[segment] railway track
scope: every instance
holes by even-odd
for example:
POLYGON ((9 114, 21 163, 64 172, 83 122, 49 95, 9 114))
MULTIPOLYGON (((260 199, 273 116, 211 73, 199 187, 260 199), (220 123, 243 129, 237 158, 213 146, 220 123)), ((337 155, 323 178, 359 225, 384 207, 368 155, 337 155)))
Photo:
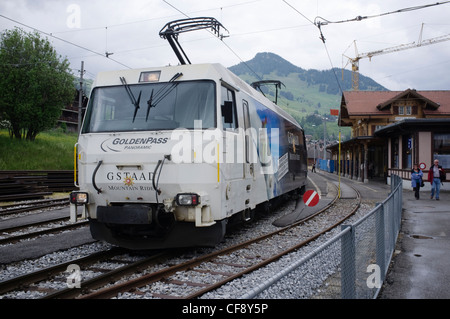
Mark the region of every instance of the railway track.
MULTIPOLYGON (((69 219, 68 217, 61 217, 59 218, 51 218, 27 222, 24 224, 17 224, 13 226, 0 227, 0 245, 10 244, 20 240, 29 239, 48 234, 60 232, 81 227, 87 225, 87 222, 78 222, 74 224, 68 223, 69 219)), ((14 203, 16 204, 5 205, 0 208, 0 217, 13 218, 19 216, 35 214, 35 212, 56 207, 66 207, 69 203, 68 198, 63 198, 61 199, 51 199, 14 203)))
POLYGON ((24 225, 7 228, 0 230, 0 245, 11 244, 21 240, 25 240, 35 238, 39 236, 71 230, 82 227, 86 227, 88 225, 88 221, 79 221, 76 223, 64 223, 69 221, 67 217, 63 217, 55 220, 47 221, 42 221, 31 224, 24 225))
POLYGON ((88 294, 83 295, 77 298, 84 299, 99 299, 112 298, 124 293, 142 295, 147 297, 167 299, 189 299, 196 298, 208 292, 216 289, 237 278, 271 263, 293 251, 298 250, 340 224, 357 211, 361 200, 358 190, 354 190, 358 197, 354 200, 347 199, 332 202, 329 207, 307 218, 292 225, 271 233, 216 252, 211 253, 177 265, 119 284, 88 294), (304 236, 305 225, 317 218, 330 218, 331 223, 311 236, 304 236), (348 208, 353 207, 343 216, 336 216, 332 219, 330 211, 337 205, 342 205, 348 208), (186 288, 186 294, 174 294, 170 292, 173 285, 186 288), (293 245, 291 240, 284 241, 284 238, 297 238, 296 244, 293 245), (208 274, 208 281, 202 282, 203 274, 208 274), (197 282, 187 278, 193 278, 192 272, 196 274, 197 282), (156 292, 147 293, 146 291, 152 291, 152 286, 157 287, 156 292), (209 281, 214 276, 216 280, 209 281))
POLYGON ((271 263, 291 252, 301 248, 344 221, 358 209, 361 199, 359 193, 355 190, 356 198, 334 199, 328 206, 307 219, 254 239, 211 253, 203 253, 198 257, 189 257, 180 262, 173 259, 178 254, 173 251, 160 252, 157 256, 141 256, 135 261, 121 262, 118 256, 125 253, 119 250, 105 253, 96 254, 92 257, 85 257, 81 260, 75 259, 60 265, 21 277, 10 279, 8 283, 0 282, 0 293, 13 292, 4 287, 20 287, 41 292, 41 298, 49 299, 62 298, 97 299, 104 298, 161 298, 165 299, 176 298, 186 299, 197 298, 208 292, 216 289, 235 279, 271 263), (67 280, 69 273, 62 274, 69 265, 77 265, 81 275, 80 288, 68 287, 67 280), (318 219, 327 220, 327 225, 318 230, 316 223, 318 219), (100 260, 113 264, 105 268, 101 266, 93 266, 100 260), (92 278, 86 280, 84 275, 91 272, 97 272, 92 278), (55 280, 59 282, 56 289, 46 282, 51 282, 55 280), (345 215, 332 213, 334 211, 345 211, 345 215), (291 244, 294 237, 296 244, 291 244), (185 291, 181 294, 180 287, 185 291))
POLYGON ((40 292, 43 298, 51 298, 71 292, 69 283, 71 273, 67 272, 71 265, 75 265, 82 268, 86 271, 97 273, 93 280, 87 281, 84 285, 91 287, 95 287, 99 285, 105 284, 114 279, 116 274, 122 276, 133 270, 135 271, 138 266, 155 260, 159 256, 155 253, 149 257, 135 256, 130 255, 126 250, 119 248, 113 248, 108 250, 97 252, 89 255, 64 262, 54 266, 48 267, 0 282, 0 293, 8 298, 8 295, 16 295, 23 291, 36 291, 40 292), (105 260, 109 263, 107 268, 102 268, 102 264, 105 260))
POLYGON ((69 198, 62 198, 60 199, 50 199, 40 200, 28 202, 21 202, 13 204, 6 205, 0 206, 0 217, 9 216, 9 215, 18 214, 26 212, 30 212, 43 209, 48 208, 59 206, 64 206, 69 205, 69 198))
MULTIPOLYGON (((137 277, 133 279, 127 279, 121 282, 95 291, 91 290, 91 282, 81 283, 81 289, 69 289, 46 296, 45 298, 67 298, 90 299, 101 299, 121 297, 136 298, 189 299, 198 297, 250 272, 265 266, 277 260, 283 256, 304 246, 313 241, 323 234, 334 228, 356 212, 361 200, 359 193, 355 189, 356 199, 344 199, 332 201, 328 207, 305 219, 287 227, 282 228, 276 231, 218 251, 202 255, 137 277), (314 224, 317 219, 327 220, 330 222, 318 231, 310 228, 317 228, 314 224), (342 211, 344 206, 346 214, 334 214, 333 210, 342 211), (171 292, 173 286, 177 286, 177 293, 171 292), (185 293, 179 293, 179 287, 184 287, 185 293), (292 245, 292 238, 296 238, 296 243, 292 245)), ((131 269, 137 266, 129 265, 131 269)))

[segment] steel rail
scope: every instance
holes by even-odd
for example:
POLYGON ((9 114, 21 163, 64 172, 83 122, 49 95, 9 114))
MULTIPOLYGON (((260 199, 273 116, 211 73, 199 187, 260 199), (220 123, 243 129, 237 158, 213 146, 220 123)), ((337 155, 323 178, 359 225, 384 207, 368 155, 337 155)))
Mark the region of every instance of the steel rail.
MULTIPOLYGON (((63 231, 80 227, 85 226, 90 222, 88 221, 82 221, 78 222, 61 226, 51 227, 47 229, 31 232, 23 234, 10 236, 11 237, 0 238, 0 245, 25 239, 28 239, 52 233, 62 232, 63 231)), ((9 229, 4 229, 0 230, 2 233, 16 231, 19 229, 25 229, 29 227, 33 227, 33 225, 22 225, 24 226, 19 226, 9 229)), ((41 222, 37 223, 40 225, 47 224, 60 221, 60 220, 41 222)), ((66 216, 63 220, 67 220, 66 216)))
POLYGON ((148 257, 143 259, 110 271, 104 273, 104 274, 96 276, 86 281, 80 282, 80 289, 77 289, 68 287, 66 288, 47 295, 40 299, 67 299, 74 298, 78 296, 84 291, 92 290, 107 284, 114 280, 117 280, 128 274, 137 272, 140 269, 147 267, 155 262, 155 259, 161 258, 163 256, 167 255, 167 252, 158 252, 148 257))
POLYGON ((0 216, 6 216, 8 215, 31 211, 57 206, 63 206, 69 204, 69 198, 64 198, 62 199, 49 199, 31 202, 23 203, 19 203, 10 205, 0 206, 0 216), (26 205, 28 207, 22 207, 26 205))
POLYGON ((10 291, 14 290, 20 287, 44 280, 48 278, 54 274, 64 272, 70 264, 76 264, 81 265, 86 263, 90 263, 96 261, 123 253, 124 249, 112 248, 112 249, 95 253, 84 257, 73 259, 69 261, 61 263, 57 265, 45 268, 3 281, 0 282, 0 295, 10 291))

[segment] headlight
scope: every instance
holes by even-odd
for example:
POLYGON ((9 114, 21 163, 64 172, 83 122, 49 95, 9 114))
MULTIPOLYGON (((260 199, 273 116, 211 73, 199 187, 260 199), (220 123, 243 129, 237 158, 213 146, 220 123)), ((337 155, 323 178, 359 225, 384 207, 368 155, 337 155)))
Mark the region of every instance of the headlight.
POLYGON ((72 192, 70 195, 70 203, 74 204, 79 205, 87 204, 89 202, 89 198, 88 193, 80 192, 72 192))
POLYGON ((180 206, 195 206, 199 204, 199 196, 198 194, 188 193, 185 193, 181 194, 177 194, 175 199, 177 204, 180 206))

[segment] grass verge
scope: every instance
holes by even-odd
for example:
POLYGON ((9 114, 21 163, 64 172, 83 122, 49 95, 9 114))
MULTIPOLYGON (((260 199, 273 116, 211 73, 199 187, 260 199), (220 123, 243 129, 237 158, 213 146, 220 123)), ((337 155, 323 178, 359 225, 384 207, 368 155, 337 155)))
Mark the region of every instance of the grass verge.
POLYGON ((64 133, 57 130, 40 133, 33 142, 22 140, 18 140, 10 137, 7 130, 0 130, 0 170, 73 170, 73 157, 74 145, 78 139, 76 133, 64 133))

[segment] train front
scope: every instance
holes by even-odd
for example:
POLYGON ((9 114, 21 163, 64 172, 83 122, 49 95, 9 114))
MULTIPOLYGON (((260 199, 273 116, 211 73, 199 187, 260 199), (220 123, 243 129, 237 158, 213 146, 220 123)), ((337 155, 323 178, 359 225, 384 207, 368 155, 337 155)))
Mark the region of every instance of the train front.
POLYGON ((77 214, 77 207, 82 207, 83 213, 89 218, 92 237, 131 249, 146 249, 215 244, 222 239, 225 231, 225 224, 217 214, 221 210, 213 205, 220 202, 216 165, 198 160, 196 149, 204 147, 204 134, 213 132, 216 127, 216 83, 212 80, 200 79, 194 75, 200 71, 191 66, 180 66, 158 69, 100 73, 94 84, 76 148, 76 163, 78 170, 79 191, 71 193, 71 215, 77 214))

